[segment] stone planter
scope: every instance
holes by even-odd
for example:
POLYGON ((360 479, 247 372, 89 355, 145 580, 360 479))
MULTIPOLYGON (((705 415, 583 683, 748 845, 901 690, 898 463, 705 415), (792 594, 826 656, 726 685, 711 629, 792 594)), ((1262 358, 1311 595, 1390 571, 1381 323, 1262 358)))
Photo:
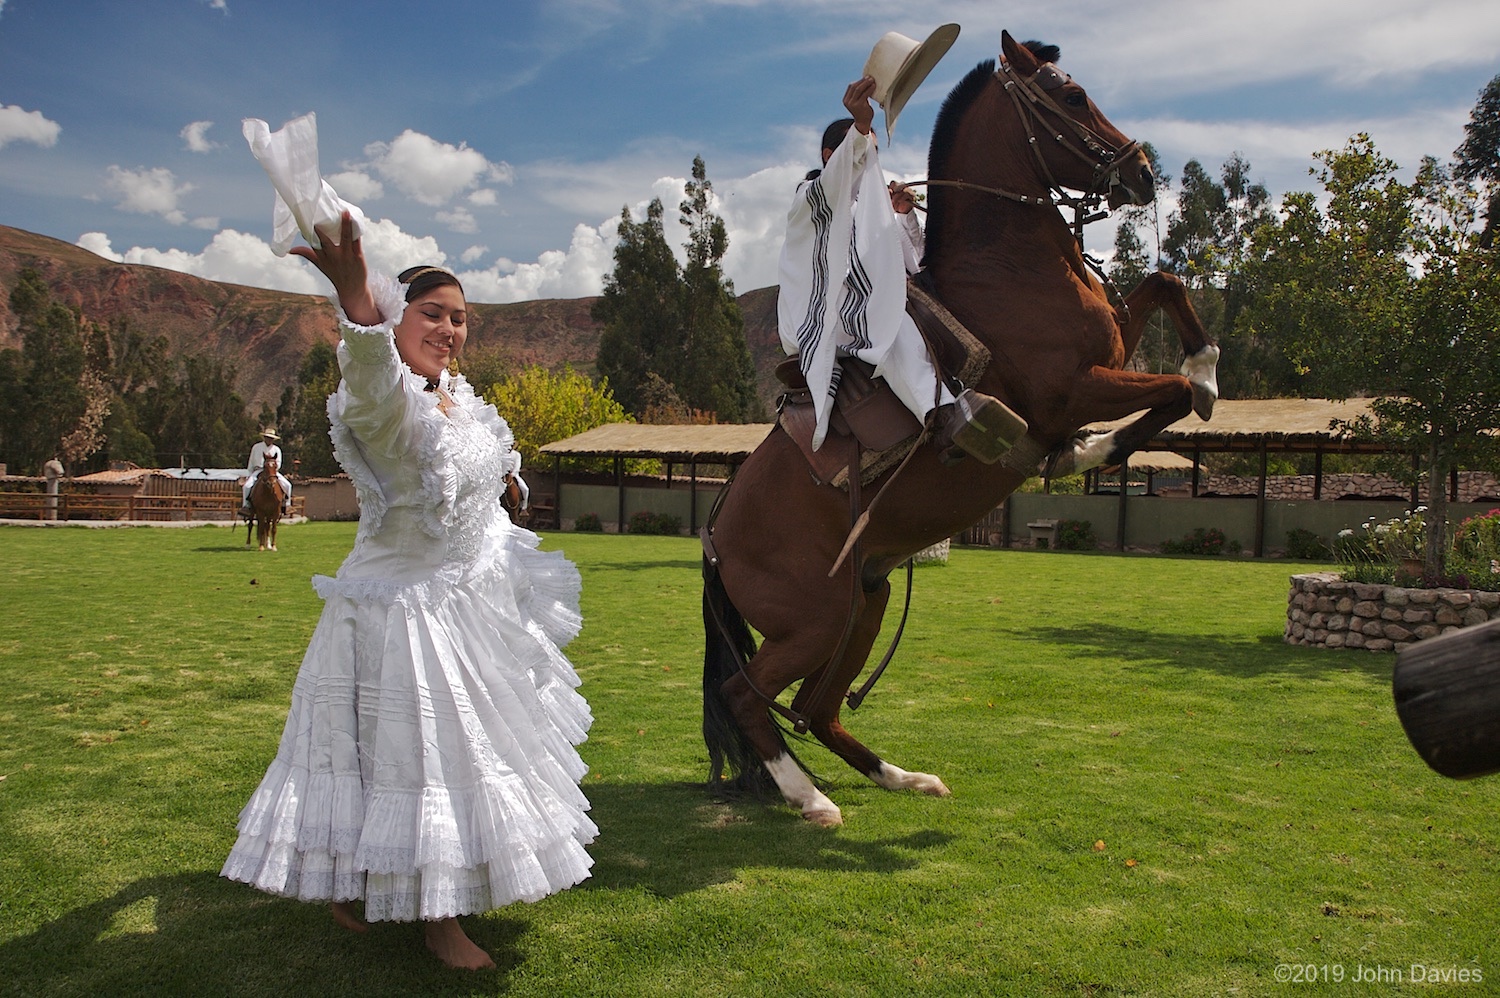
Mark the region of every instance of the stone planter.
POLYGON ((1346 582, 1336 573, 1312 573, 1292 576, 1284 638, 1287 643, 1333 648, 1362 648, 1372 651, 1393 651, 1422 639, 1500 618, 1500 592, 1446 589, 1409 589, 1396 586, 1346 582))

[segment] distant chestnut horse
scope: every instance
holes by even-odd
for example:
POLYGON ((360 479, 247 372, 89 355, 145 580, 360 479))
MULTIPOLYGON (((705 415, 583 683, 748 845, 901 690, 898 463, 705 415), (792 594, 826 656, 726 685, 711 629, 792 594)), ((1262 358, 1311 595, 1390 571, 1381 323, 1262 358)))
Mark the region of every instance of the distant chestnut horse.
POLYGON ((858 544, 830 578, 852 526, 849 495, 814 481, 797 446, 784 432, 774 430, 740 467, 717 510, 705 559, 705 732, 714 786, 764 787, 767 776, 804 818, 824 826, 842 823, 841 812, 791 757, 771 710, 785 714, 879 786, 945 796, 950 791, 937 776, 894 767, 852 737, 839 723, 841 705, 872 649, 890 593, 888 574, 916 552, 962 530, 996 507, 1050 455, 1055 475, 1119 462, 1192 409, 1207 420, 1216 396, 1217 354, 1175 277, 1153 274, 1116 309, 1087 268, 1078 240, 1055 206, 1052 193, 1083 192, 1070 203, 1146 204, 1154 198, 1154 179, 1145 154, 1106 119, 1076 83, 1005 33, 1001 63, 983 62, 958 84, 941 108, 930 147, 926 268, 936 297, 991 351, 993 360, 975 388, 999 397, 1029 422, 1029 435, 996 465, 969 459, 947 468, 932 444, 921 446, 906 465, 860 490, 865 507, 894 473, 858 544), (1184 377, 1124 371, 1150 315, 1160 307, 1172 317, 1185 349, 1184 377), (1137 421, 1107 435, 1078 440, 1074 434, 1083 425, 1142 413, 1137 421), (800 679, 802 684, 788 708, 770 701, 800 679), (764 637, 758 650, 746 622, 764 637))
POLYGON ((250 529, 253 522, 259 551, 276 551, 276 538, 277 528, 286 498, 279 481, 279 463, 275 457, 267 457, 260 473, 248 496, 253 516, 247 523, 246 547, 250 545, 250 529))

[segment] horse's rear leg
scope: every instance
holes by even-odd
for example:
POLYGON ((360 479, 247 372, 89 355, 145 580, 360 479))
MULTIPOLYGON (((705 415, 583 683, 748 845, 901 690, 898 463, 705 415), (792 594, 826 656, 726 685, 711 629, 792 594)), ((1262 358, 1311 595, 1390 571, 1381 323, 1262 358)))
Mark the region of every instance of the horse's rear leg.
MULTIPOLYGON (((821 826, 830 827, 842 824, 842 816, 838 807, 818 789, 788 749, 779 729, 775 725, 765 701, 752 689, 744 673, 738 673, 723 684, 722 694, 741 729, 788 804, 798 809, 804 819, 821 826)), ((797 668, 797 663, 805 660, 805 652, 800 653, 794 643, 767 640, 750 662, 757 688, 767 696, 773 698, 790 683, 775 678, 797 668)))
POLYGON ((1218 394, 1216 368, 1220 350, 1208 335, 1191 304, 1184 283, 1174 275, 1158 272, 1148 276, 1126 297, 1119 324, 1126 359, 1133 355, 1152 315, 1159 309, 1167 313, 1178 333, 1186 355, 1180 374, 1188 378, 1193 392, 1193 409, 1204 421, 1209 419, 1218 394))
POLYGON ((939 777, 931 774, 906 771, 886 761, 856 739, 842 726, 839 716, 846 693, 866 664, 875 639, 878 635, 890 593, 889 581, 882 581, 878 589, 868 594, 864 606, 837 674, 820 702, 811 703, 812 693, 818 687, 822 670, 805 679, 792 706, 808 715, 811 732, 829 749, 876 784, 888 790, 909 789, 936 796, 948 796, 950 791, 939 777))

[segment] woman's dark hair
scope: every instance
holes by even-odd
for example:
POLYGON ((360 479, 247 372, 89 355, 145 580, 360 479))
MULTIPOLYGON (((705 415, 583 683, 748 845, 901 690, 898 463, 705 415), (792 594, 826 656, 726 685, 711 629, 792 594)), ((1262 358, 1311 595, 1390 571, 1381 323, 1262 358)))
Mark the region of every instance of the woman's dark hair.
POLYGON ((410 268, 398 275, 398 281, 407 286, 404 299, 409 303, 438 287, 447 286, 456 287, 462 295, 464 290, 456 276, 445 270, 432 266, 419 266, 410 268))

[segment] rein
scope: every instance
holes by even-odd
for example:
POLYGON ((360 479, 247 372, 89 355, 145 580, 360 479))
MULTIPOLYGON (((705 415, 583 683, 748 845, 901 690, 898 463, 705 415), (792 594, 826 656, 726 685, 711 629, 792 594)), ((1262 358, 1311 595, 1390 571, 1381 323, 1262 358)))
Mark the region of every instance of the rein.
POLYGON ((1006 60, 1000 59, 996 72, 1026 131, 1027 143, 1047 185, 1047 194, 1028 194, 961 180, 933 179, 903 183, 900 187, 941 186, 987 194, 1026 205, 1072 208, 1074 215, 1072 229, 1081 249, 1083 242, 1083 227, 1090 223, 1108 217, 1108 211, 1099 209, 1112 188, 1119 185, 1119 164, 1140 149, 1139 142, 1132 140, 1117 149, 1067 114, 1047 92, 1064 84, 1068 78, 1049 62, 1030 78, 1020 77, 1006 60), (1056 179, 1042 154, 1037 132, 1040 127, 1050 134, 1056 144, 1090 166, 1093 174, 1088 187, 1081 195, 1072 195, 1056 179), (1062 123, 1063 129, 1049 127, 1042 116, 1047 111, 1062 123), (1064 130, 1073 132, 1071 139, 1064 130))

